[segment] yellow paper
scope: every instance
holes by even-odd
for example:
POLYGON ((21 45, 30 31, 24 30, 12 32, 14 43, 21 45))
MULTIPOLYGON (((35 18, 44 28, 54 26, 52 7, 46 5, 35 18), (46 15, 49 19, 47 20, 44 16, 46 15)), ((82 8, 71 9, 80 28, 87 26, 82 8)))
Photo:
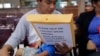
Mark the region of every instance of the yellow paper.
POLYGON ((74 14, 37 14, 39 15, 35 14, 30 14, 32 15, 28 15, 26 16, 27 20, 27 21, 34 22, 49 23, 70 23, 72 19, 73 15, 74 14))
MULTIPOLYGON (((57 41, 57 39, 54 39, 60 37, 64 38, 63 37, 65 38, 63 39, 61 40, 67 42, 67 44, 72 46, 75 47, 75 38, 73 26, 73 14, 31 14, 26 16, 27 21, 31 22, 36 31, 38 35, 44 42, 52 44, 52 43, 56 43, 57 41), (48 37, 53 38, 51 40, 48 38, 48 37), (49 36, 47 37, 45 36, 49 36), (71 42, 72 40, 72 44, 71 42), (56 42, 53 42, 54 41, 56 42)), ((61 42, 60 38, 58 40, 58 42, 61 42)))

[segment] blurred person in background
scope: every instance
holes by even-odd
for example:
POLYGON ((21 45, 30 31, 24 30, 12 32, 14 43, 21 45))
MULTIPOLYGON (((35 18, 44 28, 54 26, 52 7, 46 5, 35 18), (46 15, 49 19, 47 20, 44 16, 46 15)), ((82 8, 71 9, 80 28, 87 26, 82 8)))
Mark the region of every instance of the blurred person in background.
POLYGON ((78 42, 79 52, 79 56, 100 56, 100 0, 91 0, 92 6, 93 6, 93 10, 91 11, 85 12, 80 14, 80 15, 76 21, 77 29, 77 34, 76 37, 77 35, 77 40, 76 41, 78 42))
POLYGON ((86 2, 85 5, 85 11, 88 12, 93 10, 94 9, 91 3, 90 2, 86 2))

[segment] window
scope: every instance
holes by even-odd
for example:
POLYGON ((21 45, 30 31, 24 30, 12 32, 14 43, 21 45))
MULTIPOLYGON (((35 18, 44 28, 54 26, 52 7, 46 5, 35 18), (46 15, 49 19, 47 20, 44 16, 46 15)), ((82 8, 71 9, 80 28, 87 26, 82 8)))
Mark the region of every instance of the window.
POLYGON ((0 4, 0 8, 3 8, 3 4, 0 4))
POLYGON ((3 6, 4 4, 4 8, 11 8, 11 3, 4 3, 3 6))
POLYGON ((60 7, 63 8, 66 6, 67 6, 67 2, 60 2, 60 7))
POLYGON ((77 1, 71 1, 72 6, 77 6, 77 1))

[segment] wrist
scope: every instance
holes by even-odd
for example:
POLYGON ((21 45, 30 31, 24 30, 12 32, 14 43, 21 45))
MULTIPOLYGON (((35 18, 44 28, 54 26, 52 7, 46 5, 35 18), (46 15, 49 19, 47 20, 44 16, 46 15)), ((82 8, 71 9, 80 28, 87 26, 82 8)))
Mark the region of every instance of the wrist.
POLYGON ((5 45, 1 48, 3 49, 1 50, 8 51, 12 49, 10 45, 5 45))

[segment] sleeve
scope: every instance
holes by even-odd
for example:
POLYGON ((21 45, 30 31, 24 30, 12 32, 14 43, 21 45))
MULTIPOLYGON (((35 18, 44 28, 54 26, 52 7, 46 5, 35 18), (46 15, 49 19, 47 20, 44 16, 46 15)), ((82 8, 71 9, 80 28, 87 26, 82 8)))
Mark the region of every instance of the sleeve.
MULTIPOLYGON (((77 29, 76 31, 79 36, 80 34, 80 37, 84 37, 84 39, 88 41, 89 39, 87 35, 88 30, 86 30, 87 29, 89 28, 87 28, 86 27, 85 22, 87 25, 87 22, 84 21, 86 21, 85 18, 87 15, 85 13, 81 13, 78 18, 75 22, 77 29), (83 29, 85 28, 86 28, 86 29, 83 29)), ((87 18, 86 17, 86 19, 87 19, 87 18)))
POLYGON ((82 25, 81 27, 82 23, 82 17, 81 19, 82 15, 81 13, 75 22, 75 24, 77 28, 75 32, 76 41, 77 45, 80 41, 79 42, 81 35, 80 34, 82 33, 80 33, 82 28, 81 29, 82 25))
POLYGON ((89 40, 88 35, 87 31, 88 32, 88 30, 86 30, 86 27, 85 22, 86 24, 85 19, 88 19, 84 17, 86 17, 84 13, 82 13, 82 15, 81 13, 75 23, 77 28, 75 35, 76 39, 76 43, 77 43, 79 48, 80 54, 85 54, 87 50, 87 44, 89 40))
POLYGON ((26 16, 23 16, 18 23, 16 29, 15 30, 9 38, 5 44, 6 45, 10 45, 14 48, 17 47, 18 44, 23 40, 24 40, 26 33, 26 28, 25 24, 28 23, 24 20, 26 20, 25 17, 26 16))
POLYGON ((82 18, 83 14, 81 13, 75 22, 76 26, 77 25, 81 24, 82 20, 82 18))

